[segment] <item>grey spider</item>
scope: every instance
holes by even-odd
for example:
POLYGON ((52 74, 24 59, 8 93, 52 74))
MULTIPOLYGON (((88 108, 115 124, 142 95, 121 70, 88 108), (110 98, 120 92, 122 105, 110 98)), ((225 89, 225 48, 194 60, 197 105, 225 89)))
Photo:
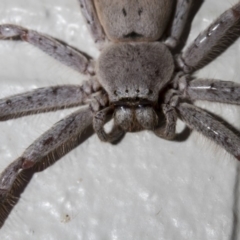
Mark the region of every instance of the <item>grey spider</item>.
MULTIPOLYGON (((176 74, 172 55, 168 48, 175 49, 175 41, 178 42, 189 10, 189 1, 178 1, 176 12, 170 35, 174 38, 168 38, 164 43, 156 42, 162 36, 173 8, 171 1, 166 2, 170 6, 158 7, 165 1, 160 1, 154 6, 156 17, 153 13, 149 19, 148 6, 147 1, 143 1, 141 6, 131 5, 122 1, 123 6, 119 5, 114 14, 111 4, 107 5, 110 9, 104 14, 106 8, 96 1, 97 13, 89 14, 93 9, 90 2, 80 1, 83 7, 83 13, 89 23, 95 41, 99 43, 104 50, 97 63, 96 72, 97 78, 93 77, 82 86, 60 86, 36 90, 32 92, 7 98, 1 101, 1 120, 37 112, 54 110, 62 108, 81 105, 91 100, 90 107, 76 112, 57 124, 37 140, 25 151, 23 155, 7 168, 1 176, 1 188, 2 198, 5 199, 20 170, 31 167, 56 148, 64 143, 67 139, 79 134, 90 124, 93 117, 93 127, 102 141, 115 141, 125 132, 140 128, 153 130, 158 136, 169 139, 173 138, 177 114, 192 128, 198 130, 210 138, 214 140, 232 154, 239 159, 238 138, 222 124, 217 121, 211 115, 185 102, 199 99, 238 104, 238 85, 230 82, 225 82, 197 79, 190 81, 188 75, 199 68, 211 50, 238 20, 239 4, 222 15, 220 22, 214 22, 210 34, 208 30, 198 38, 201 43, 197 49, 193 44, 177 59, 176 69, 180 70, 180 74, 176 74), (114 111, 115 125, 111 134, 106 134, 103 128, 105 121, 106 113, 114 111), (158 122, 157 111, 163 111, 167 120, 165 128, 158 128, 158 122), (102 24, 108 39, 119 42, 107 47, 106 38, 101 26, 102 24), (167 10, 163 20, 159 14, 161 9, 167 10), (139 24, 138 18, 143 20, 143 25, 138 29, 139 24), (111 18, 115 17, 119 20, 107 21, 107 17, 111 18), (94 15, 95 22, 87 18, 94 15), (100 17, 101 25, 98 21, 96 15, 100 17), (172 90, 165 89, 170 86, 172 90), (93 93, 94 99, 90 100, 93 93), (107 25, 113 22, 113 26, 107 25), (137 10, 133 15, 135 7, 137 10), (186 18, 178 17, 182 15, 186 18), (223 23, 228 20, 226 25, 223 23), (153 27, 152 31, 149 26, 153 27)), ((35 45, 62 62, 83 73, 95 74, 95 67, 92 61, 72 49, 68 48, 52 39, 20 27, 9 25, 0 25, 2 38, 19 38, 35 45)))

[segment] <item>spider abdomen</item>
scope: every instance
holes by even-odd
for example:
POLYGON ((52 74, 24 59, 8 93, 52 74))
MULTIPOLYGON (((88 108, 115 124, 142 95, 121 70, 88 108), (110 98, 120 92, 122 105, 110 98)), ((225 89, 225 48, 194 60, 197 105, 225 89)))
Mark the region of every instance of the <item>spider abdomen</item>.
POLYGON ((156 41, 160 39, 164 32, 166 28, 172 13, 174 2, 173 0, 140 0, 136 1, 122 0, 94 0, 95 6, 101 23, 109 39, 114 42, 147 41, 156 41))

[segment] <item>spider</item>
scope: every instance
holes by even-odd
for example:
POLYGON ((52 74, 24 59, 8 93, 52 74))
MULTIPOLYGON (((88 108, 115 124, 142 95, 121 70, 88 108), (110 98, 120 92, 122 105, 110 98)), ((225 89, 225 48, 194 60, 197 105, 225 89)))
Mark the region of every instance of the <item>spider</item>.
MULTIPOLYGON (((35 32, 28 32, 23 28, 10 25, 1 25, 1 33, 3 38, 13 38, 30 41, 30 34, 35 39, 33 45, 39 44, 40 48, 62 62, 83 73, 87 73, 93 77, 81 86, 59 86, 35 90, 24 95, 9 97, 1 101, 2 120, 37 112, 46 111, 81 105, 91 101, 88 108, 79 110, 57 124, 29 147, 20 158, 7 168, 1 176, 1 188, 2 200, 6 197, 12 185, 20 170, 31 167, 43 157, 57 147, 63 144, 66 139, 82 132, 92 121, 95 130, 101 140, 113 142, 121 138, 124 132, 133 131, 137 129, 146 129, 153 130, 158 136, 169 139, 173 139, 177 116, 181 117, 188 125, 214 140, 232 154, 239 160, 238 138, 222 124, 215 120, 214 117, 186 102, 199 99, 237 104, 237 95, 238 85, 233 83, 192 80, 188 76, 199 68, 206 56, 192 45, 191 54, 189 48, 180 55, 176 56, 172 54, 180 37, 186 18, 179 18, 179 11, 186 17, 189 9, 189 5, 182 5, 181 1, 178 2, 170 36, 175 36, 162 40, 167 24, 167 20, 172 13, 173 5, 168 1, 169 6, 165 6, 166 16, 153 22, 157 27, 147 35, 134 28, 129 29, 120 27, 114 26, 114 29, 106 24, 112 21, 106 20, 107 14, 103 14, 105 7, 96 1, 97 13, 88 14, 93 8, 91 0, 87 2, 81 1, 83 15, 87 18, 94 15, 95 22, 88 18, 93 37, 103 50, 96 65, 92 60, 70 48, 66 49, 65 45, 35 32), (106 133, 103 127, 107 113, 113 114, 115 124, 111 133, 106 133), (162 127, 158 126, 158 111, 164 113, 166 120, 166 126, 162 127), (189 59, 193 56, 195 50, 200 58, 189 59), (110 38, 114 44, 104 43, 110 38), (110 32, 114 30, 120 36, 116 36, 110 32), (101 25, 98 20, 97 16, 101 16, 101 25), (158 26, 159 23, 165 23, 165 26, 158 26), (63 47, 63 52, 57 51, 63 47), (120 62, 118 57, 125 60, 120 62), (161 38, 162 42, 155 42, 161 38), (72 98, 73 94, 79 98, 72 98), (40 101, 44 95, 44 102, 40 101), (159 67, 156 62, 161 63, 159 67), (31 108, 26 107, 32 104, 31 108), (125 31, 121 34, 121 30, 125 31)), ((211 33, 207 32, 207 42, 202 35, 200 49, 204 46, 203 50, 210 50, 219 41, 222 33, 226 32, 221 20, 220 24, 214 23, 211 33)), ((130 16, 129 11, 130 6, 126 4, 118 7, 113 15, 124 21, 130 16)), ((238 19, 239 3, 227 12, 234 19, 231 28, 238 19)), ((147 5, 143 7, 137 6, 137 15, 140 19, 148 9, 147 5)), ((154 5, 154 9, 163 9, 154 5)), ((151 16, 155 20, 160 16, 151 16)), ((159 4, 164 2, 159 0, 159 4)))

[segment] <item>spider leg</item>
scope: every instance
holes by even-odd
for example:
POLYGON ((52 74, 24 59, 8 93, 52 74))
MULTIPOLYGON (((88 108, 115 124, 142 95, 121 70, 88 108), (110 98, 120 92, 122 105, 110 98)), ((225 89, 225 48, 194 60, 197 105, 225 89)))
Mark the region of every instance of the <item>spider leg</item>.
POLYGON ((24 93, 11 96, 0 100, 0 121, 6 120, 12 118, 16 118, 21 116, 26 115, 43 112, 51 111, 55 111, 59 109, 68 108, 85 104, 94 92, 97 92, 100 88, 99 84, 95 78, 91 78, 90 80, 85 82, 82 86, 78 85, 68 85, 56 86, 41 88, 31 91, 24 93))
POLYGON ((183 72, 187 73, 191 73, 196 70, 203 66, 219 54, 220 50, 225 50, 229 46, 229 42, 232 45, 231 38, 235 39, 237 34, 239 36, 240 12, 240 3, 237 3, 231 8, 226 11, 222 14, 204 31, 198 35, 198 36, 182 54, 178 57, 177 62, 178 66, 183 72))
POLYGON ((212 140, 217 144, 224 148, 228 152, 233 155, 240 161, 240 138, 236 135, 229 129, 216 119, 215 117, 201 109, 193 105, 186 103, 180 103, 176 108, 180 118, 191 128, 199 132, 208 138, 212 140))
POLYGON ((171 48, 174 49, 177 45, 179 41, 185 26, 186 22, 188 18, 191 6, 193 1, 191 0, 177 0, 177 4, 176 9, 174 14, 174 18, 170 32, 170 36, 166 39, 165 44, 171 48))
POLYGON ((224 103, 240 105, 240 84, 234 82, 211 79, 195 79, 191 81, 187 80, 186 76, 183 76, 180 80, 179 85, 180 91, 184 92, 183 93, 183 97, 192 100, 192 101, 197 100, 204 100, 224 103))
POLYGON ((90 29, 92 36, 97 44, 101 45, 102 44, 105 42, 106 36, 103 29, 101 25, 94 5, 93 0, 79 0, 80 5, 82 13, 90 29))
POLYGON ((48 155, 56 149, 63 145, 64 148, 64 144, 71 139, 80 135, 92 122, 92 112, 89 107, 84 109, 81 109, 71 114, 65 118, 55 124, 52 128, 47 131, 30 145, 19 158, 12 163, 4 170, 0 176, 0 202, 2 202, 6 199, 12 188, 14 184, 14 182, 17 178, 22 170, 30 168, 41 161, 44 157, 48 155))
POLYGON ((177 114, 175 108, 167 104, 163 104, 163 112, 165 116, 166 120, 166 123, 164 127, 160 127, 155 129, 154 132, 156 135, 160 137, 168 140, 172 140, 175 136, 176 134, 176 130, 177 114))
POLYGON ((94 130, 97 134, 101 141, 106 142, 115 142, 118 140, 122 137, 124 133, 123 129, 114 123, 114 125, 109 133, 106 133, 104 126, 107 120, 107 114, 113 110, 114 109, 110 106, 96 113, 93 119, 93 126, 94 130))
POLYGON ((8 24, 4 24, 0 26, 0 39, 11 39, 11 38, 19 40, 25 41, 37 47, 46 53, 62 63, 72 68, 77 71, 85 74, 89 74, 94 75, 94 62, 84 55, 86 54, 80 52, 60 41, 49 36, 41 34, 35 31, 26 29, 20 26, 8 24))

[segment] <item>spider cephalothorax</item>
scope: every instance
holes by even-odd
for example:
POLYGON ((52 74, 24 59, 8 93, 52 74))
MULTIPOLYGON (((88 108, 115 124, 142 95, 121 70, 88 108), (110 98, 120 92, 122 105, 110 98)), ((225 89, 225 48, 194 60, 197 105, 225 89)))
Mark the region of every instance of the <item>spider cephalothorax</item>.
POLYGON ((100 83, 107 93, 110 103, 118 107, 115 116, 115 122, 126 131, 132 129, 133 122, 138 122, 144 129, 154 129, 158 121, 157 116, 153 108, 157 104, 160 92, 172 76, 174 67, 172 55, 166 46, 159 42, 154 42, 152 43, 121 43, 111 45, 105 49, 98 60, 97 69, 97 75, 100 83), (128 123, 129 127, 126 126, 128 123))

